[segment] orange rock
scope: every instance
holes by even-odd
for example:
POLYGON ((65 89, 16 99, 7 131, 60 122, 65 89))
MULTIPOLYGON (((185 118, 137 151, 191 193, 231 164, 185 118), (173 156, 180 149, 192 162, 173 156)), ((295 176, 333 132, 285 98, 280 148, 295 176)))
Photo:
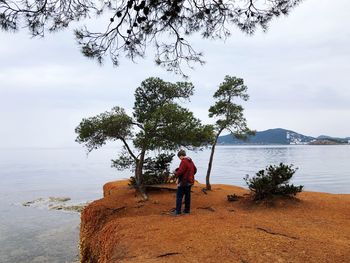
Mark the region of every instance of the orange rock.
POLYGON ((277 199, 272 202, 254 203, 249 197, 247 190, 239 187, 224 185, 213 185, 212 190, 204 194, 201 190, 205 185, 195 184, 193 188, 191 215, 172 217, 164 213, 175 207, 175 193, 167 190, 153 191, 149 192, 149 200, 145 202, 133 189, 129 188, 126 181, 108 182, 103 188, 105 197, 88 205, 81 214, 81 230, 80 234, 81 262, 98 262, 102 263, 125 262, 241 262, 350 262, 350 195, 341 195, 311 192, 305 192, 298 195, 298 199, 277 199), (227 195, 234 194, 244 197, 235 202, 227 202, 227 195))

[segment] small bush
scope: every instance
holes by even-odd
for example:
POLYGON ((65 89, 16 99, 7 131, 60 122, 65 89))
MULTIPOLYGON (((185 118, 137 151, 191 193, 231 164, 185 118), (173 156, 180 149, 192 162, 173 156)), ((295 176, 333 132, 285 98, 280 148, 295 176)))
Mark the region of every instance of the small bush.
POLYGON ((298 168, 293 169, 293 165, 286 165, 281 163, 278 165, 271 165, 265 168, 265 170, 261 170, 257 172, 255 177, 250 178, 248 174, 244 179, 246 182, 249 188, 254 194, 254 200, 259 200, 277 195, 288 196, 295 195, 303 190, 303 186, 294 186, 293 184, 289 185, 288 183, 298 168))
MULTIPOLYGON (((143 182, 144 185, 153 185, 158 184, 175 183, 176 179, 173 173, 170 172, 170 164, 175 154, 165 154, 163 153, 154 158, 149 158, 145 159, 144 167, 143 182)), ((133 175, 129 180, 129 186, 136 186, 136 180, 133 175)))

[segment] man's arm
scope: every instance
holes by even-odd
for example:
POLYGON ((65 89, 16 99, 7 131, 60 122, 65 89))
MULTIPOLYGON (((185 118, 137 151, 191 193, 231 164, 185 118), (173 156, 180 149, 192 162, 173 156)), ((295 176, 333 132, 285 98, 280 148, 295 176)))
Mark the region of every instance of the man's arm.
POLYGON ((183 175, 186 169, 186 166, 184 161, 181 161, 180 165, 175 174, 175 177, 179 177, 179 176, 183 175))

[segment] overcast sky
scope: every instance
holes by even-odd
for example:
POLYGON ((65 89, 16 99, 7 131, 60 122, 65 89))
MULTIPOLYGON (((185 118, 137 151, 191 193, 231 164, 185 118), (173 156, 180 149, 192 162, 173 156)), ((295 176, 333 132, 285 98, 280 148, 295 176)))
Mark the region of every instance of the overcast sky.
MULTIPOLYGON (((253 36, 247 36, 236 29, 226 42, 204 40, 194 37, 193 44, 196 49, 204 51, 206 63, 204 66, 197 65, 194 71, 187 71, 196 89, 190 104, 185 105, 194 111, 195 115, 207 124, 213 122, 207 116, 207 111, 212 102, 212 95, 226 74, 244 78, 250 97, 249 102, 244 104, 245 112, 250 128, 260 131, 279 127, 289 129, 306 135, 317 136, 323 134, 342 137, 350 136, 350 24, 349 20, 350 0, 306 0, 288 16, 273 20, 267 33, 259 31, 253 36)), ((49 35, 43 39, 31 39, 26 29, 16 34, 0 32, 0 147, 55 147, 76 146, 74 129, 82 118, 95 115, 117 105, 126 108, 130 113, 134 100, 133 93, 143 79, 152 76, 158 76, 167 81, 178 81, 182 78, 153 65, 153 51, 148 52, 148 57, 144 60, 138 60, 137 64, 123 59, 117 69, 107 62, 102 67, 82 56, 74 39, 72 29, 49 35)))

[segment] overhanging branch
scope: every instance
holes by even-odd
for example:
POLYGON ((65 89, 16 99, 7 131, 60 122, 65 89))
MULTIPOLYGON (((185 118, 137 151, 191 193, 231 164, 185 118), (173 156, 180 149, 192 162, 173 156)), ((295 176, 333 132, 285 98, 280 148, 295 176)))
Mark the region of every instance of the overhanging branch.
POLYGON ((132 157, 134 160, 138 160, 138 159, 135 155, 131 150, 128 144, 125 139, 120 137, 119 139, 122 141, 128 152, 132 157))

